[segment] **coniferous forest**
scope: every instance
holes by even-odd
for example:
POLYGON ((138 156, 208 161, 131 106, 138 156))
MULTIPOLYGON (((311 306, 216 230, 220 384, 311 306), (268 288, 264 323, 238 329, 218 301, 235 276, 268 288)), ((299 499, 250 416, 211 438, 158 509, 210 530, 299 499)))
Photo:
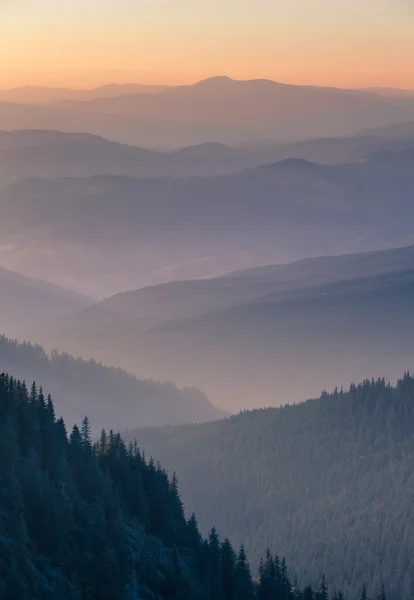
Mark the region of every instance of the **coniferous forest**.
POLYGON ((135 439, 170 472, 176 469, 180 478, 180 488, 184 504, 197 515, 201 531, 205 534, 213 524, 236 544, 243 543, 252 565, 257 566, 265 546, 285 556, 298 580, 316 585, 321 571, 350 598, 358 597, 361 580, 367 583, 369 595, 385 583, 389 597, 398 600, 412 600, 414 581, 413 491, 414 479, 414 377, 406 373, 394 386, 380 380, 366 380, 345 390, 337 389, 332 393, 295 405, 249 411, 212 423, 160 428, 146 428, 125 433, 125 439, 135 439))
MULTIPOLYGON (((102 431, 99 441, 92 442, 88 417, 68 435, 63 420, 56 418, 52 400, 33 384, 29 391, 23 382, 3 374, 0 378, 0 598, 6 600, 256 600, 340 600, 345 596, 331 583, 331 595, 323 574, 317 589, 291 579, 284 559, 267 552, 261 561, 258 573, 252 574, 244 548, 236 550, 228 539, 222 541, 214 528, 206 539, 201 536, 195 515, 186 518, 175 475, 169 480, 164 469, 139 451, 136 445, 126 446, 118 433, 102 431)), ((361 581, 361 600, 367 600, 367 589, 361 581)), ((381 600, 385 600, 385 587, 374 592, 381 600)))

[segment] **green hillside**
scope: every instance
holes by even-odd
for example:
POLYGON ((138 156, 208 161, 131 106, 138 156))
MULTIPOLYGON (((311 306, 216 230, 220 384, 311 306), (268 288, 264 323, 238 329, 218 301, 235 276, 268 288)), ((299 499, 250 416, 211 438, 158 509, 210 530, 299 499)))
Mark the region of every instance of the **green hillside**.
POLYGON ((392 597, 409 600, 414 584, 413 534, 414 512, 414 379, 407 374, 394 387, 381 380, 364 382, 346 392, 338 391, 301 404, 241 413, 228 419, 204 425, 145 429, 127 433, 126 439, 137 438, 138 444, 168 468, 176 470, 180 479, 183 499, 188 508, 197 512, 202 530, 207 531, 213 522, 221 533, 238 543, 244 542, 254 565, 258 564, 264 545, 285 555, 289 563, 294 564, 299 580, 311 581, 323 568, 328 578, 356 598, 361 579, 372 588, 378 587, 383 579, 392 597))
MULTIPOLYGON (((75 425, 68 438, 63 420, 56 418, 52 401, 33 385, 29 393, 24 384, 4 374, 0 378, 0 599, 8 600, 329 600, 324 576, 318 590, 314 592, 309 586, 301 590, 289 576, 285 561, 268 552, 260 567, 258 578, 253 581, 243 545, 237 555, 228 539, 221 542, 214 527, 206 540, 201 537, 195 515, 186 520, 175 477, 169 479, 160 465, 146 460, 135 445, 126 446, 118 434, 103 431, 97 444, 92 442, 89 421, 85 416, 81 428, 75 425)), ((335 594, 335 600, 344 598, 335 594)))

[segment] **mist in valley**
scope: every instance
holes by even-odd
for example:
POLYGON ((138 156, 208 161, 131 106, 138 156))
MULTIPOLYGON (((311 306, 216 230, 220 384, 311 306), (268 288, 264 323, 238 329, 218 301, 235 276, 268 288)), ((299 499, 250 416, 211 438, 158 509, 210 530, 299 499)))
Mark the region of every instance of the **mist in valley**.
POLYGON ((212 8, 176 6, 174 16, 161 6, 100 6, 99 28, 91 0, 55 7, 47 17, 42 6, 0 7, 9 34, 3 36, 15 68, 0 64, 0 600, 387 600, 412 600, 414 589, 413 543, 414 361, 414 83, 402 66, 413 46, 407 31, 410 10, 357 5, 319 1, 311 14, 297 3, 258 7, 258 14, 232 10, 232 32, 226 2, 212 24, 212 8), (78 51, 67 46, 65 23, 79 23, 83 62, 69 68, 78 51), (24 31, 36 51, 23 69, 16 46, 24 31), (255 49, 247 62, 241 42, 247 14, 255 49), (402 40, 385 59, 382 55, 391 21, 402 40), (375 65, 361 49, 361 31, 365 46, 381 40, 375 65), (156 59, 168 41, 171 55, 163 58, 163 77, 157 77, 156 59), (298 43, 286 64, 284 28, 298 43), (270 76, 270 55, 278 57, 281 78, 270 76), (177 59, 186 45, 186 73, 177 59), (50 18, 49 39, 38 27, 50 18), (130 39, 137 10, 139 35, 130 39), (258 62, 256 53, 267 47, 271 53, 258 62), (196 56, 199 77, 189 76, 196 56), (218 23, 229 33, 224 47, 218 23), (149 21, 157 52, 147 38, 149 21), (211 51, 205 65, 201 43, 211 51), (388 59, 396 67, 386 77, 388 59))

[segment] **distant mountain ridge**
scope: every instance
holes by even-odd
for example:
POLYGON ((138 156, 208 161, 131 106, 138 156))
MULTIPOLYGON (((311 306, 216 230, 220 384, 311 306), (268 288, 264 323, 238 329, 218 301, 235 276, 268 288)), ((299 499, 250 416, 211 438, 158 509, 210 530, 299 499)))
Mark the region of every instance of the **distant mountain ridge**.
POLYGON ((170 382, 159 382, 147 379, 139 379, 124 371, 100 364, 95 361, 84 361, 64 353, 53 352, 50 356, 45 353, 42 347, 16 341, 0 335, 0 372, 13 371, 15 377, 26 381, 28 388, 34 380, 41 380, 45 392, 59 396, 57 408, 70 425, 81 422, 86 413, 94 422, 94 434, 98 435, 102 427, 122 430, 129 427, 131 423, 147 426, 185 423, 219 419, 227 414, 213 406, 202 392, 194 388, 186 388, 180 389, 170 382))
POLYGON ((155 85, 129 84, 107 84, 91 89, 60 88, 45 86, 25 86, 4 90, 0 90, 0 102, 9 102, 27 104, 35 104, 46 105, 69 100, 82 101, 104 97, 114 97, 124 95, 142 93, 156 93, 164 90, 169 86, 155 85))
POLYGON ((171 87, 157 92, 117 95, 86 100, 62 101, 47 106, 12 103, 9 99, 0 103, 0 128, 17 129, 57 129, 69 131, 86 131, 125 143, 162 148, 171 148, 208 142, 237 143, 250 139, 272 138, 279 141, 294 141, 315 137, 348 135, 361 129, 414 120, 414 97, 388 97, 368 91, 289 85, 266 80, 238 81, 225 77, 216 77, 192 85, 171 87))
POLYGON ((119 294, 92 307, 59 320, 32 334, 50 347, 60 346, 87 357, 92 356, 159 379, 166 378, 181 383, 190 383, 204 390, 214 402, 230 410, 299 401, 303 396, 310 395, 322 387, 359 379, 364 372, 377 376, 383 371, 391 380, 414 361, 412 341, 414 322, 411 318, 411 307, 414 300, 414 246, 364 254, 325 257, 305 260, 289 264, 254 268, 207 280, 176 282, 119 294), (106 348, 102 340, 111 340, 106 348))
POLYGON ((30 176, 50 178, 70 177, 86 177, 102 174, 108 174, 138 177, 166 177, 215 176, 254 168, 258 166, 292 158, 327 164, 340 164, 365 160, 373 153, 381 151, 397 151, 414 148, 414 129, 410 138, 408 129, 406 137, 392 136, 388 139, 376 134, 375 130, 368 136, 358 136, 342 138, 323 138, 288 144, 275 143, 253 144, 248 147, 232 147, 217 143, 209 142, 172 151, 161 152, 117 143, 92 134, 37 130, 0 131, 0 188, 30 176))
POLYGON ((124 290, 171 280, 216 276, 235 269, 278 262, 287 262, 307 256, 336 254, 406 245, 414 242, 410 220, 413 215, 414 161, 411 147, 372 155, 362 162, 337 165, 326 165, 306 162, 301 158, 213 177, 138 178, 107 174, 85 178, 29 179, 17 182, 1 191, 0 206, 2 212, 0 260, 6 267, 54 282, 95 298, 105 297, 124 290))
POLYGON ((358 132, 357 131, 357 135, 364 137, 375 133, 376 136, 381 137, 387 139, 402 139, 407 138, 412 136, 414 132, 414 120, 412 121, 403 123, 389 124, 373 129, 367 129, 365 128, 358 132))

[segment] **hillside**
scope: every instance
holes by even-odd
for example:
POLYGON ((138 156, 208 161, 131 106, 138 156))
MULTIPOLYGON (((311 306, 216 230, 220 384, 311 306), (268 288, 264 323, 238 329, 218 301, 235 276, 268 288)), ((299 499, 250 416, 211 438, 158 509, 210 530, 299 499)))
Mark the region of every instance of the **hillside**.
POLYGON ((325 138, 289 143, 252 144, 245 147, 232 147, 217 143, 205 143, 170 151, 156 151, 123 144, 90 134, 53 131, 20 130, 16 131, 0 131, 0 186, 5 187, 19 180, 31 177, 51 178, 75 177, 80 178, 103 174, 121 175, 135 177, 172 177, 213 176, 250 169, 260 165, 292 158, 301 158, 320 163, 335 164, 365 160, 371 153, 383 150, 401 150, 414 148, 414 133, 403 138, 382 138, 373 131, 370 136, 356 136, 340 138, 325 138))
POLYGON ((155 176, 159 170, 165 171, 166 156, 161 153, 125 145, 110 141, 100 137, 82 133, 67 133, 56 131, 21 130, 12 132, 6 131, 0 132, 0 184, 3 188, 21 179, 32 177, 57 178, 70 176, 77 177, 87 177, 100 174, 111 173, 115 175, 155 176))
POLYGON ((52 393, 57 399, 57 408, 69 425, 79 421, 88 413, 96 427, 95 434, 99 433, 101 427, 124 429, 131 423, 145 425, 160 425, 196 422, 220 418, 225 415, 210 403, 203 393, 193 388, 179 389, 171 383, 139 379, 123 371, 108 367, 93 361, 84 361, 65 354, 53 353, 49 358, 40 346, 16 342, 0 336, 0 371, 12 372, 29 385, 35 380, 41 380, 46 393, 52 393))
MULTIPOLYGON (((101 174, 121 175, 135 177, 208 176, 223 174, 294 156, 317 159, 326 158, 327 162, 364 157, 371 151, 387 147, 392 142, 385 142, 373 137, 368 139, 350 138, 349 140, 333 139, 330 143, 316 140, 312 143, 282 144, 263 147, 259 145, 249 149, 232 148, 221 144, 203 144, 169 152, 159 152, 118 143, 94 135, 45 131, 28 131, 0 132, 0 184, 3 188, 21 179, 31 177, 50 178, 73 177, 89 177, 101 174)), ((413 148, 414 141, 406 140, 405 143, 413 148)))
MULTIPOLYGON (((277 549, 296 565, 298 580, 306 580, 323 564, 328 580, 334 580, 353 599, 359 594, 358 580, 365 580, 371 589, 383 579, 392 597, 403 599, 411 598, 414 574, 412 522, 414 518, 412 496, 414 489, 414 379, 406 374, 393 388, 382 380, 364 382, 346 392, 340 391, 294 406, 245 412, 228 419, 206 425, 147 429, 126 432, 125 440, 137 440, 139 447, 178 474, 183 499, 188 509, 197 511, 202 531, 206 531, 214 521, 222 535, 229 535, 237 543, 244 542, 253 564, 258 564, 263 542, 272 549, 277 549)), ((293 377, 302 377, 299 365, 293 377)))
MULTIPOLYGON (((74 425, 68 437, 63 419, 56 419, 54 405, 50 396, 46 399, 34 383, 29 392, 22 382, 3 374, 0 381, 0 595, 9 600, 25 600, 31 598, 70 600, 76 599, 129 600, 330 600, 325 576, 314 573, 311 581, 320 581, 319 589, 308 584, 303 590, 290 577, 285 560, 267 551, 254 581, 244 547, 237 554, 228 538, 222 542, 214 527, 206 538, 200 534, 196 516, 186 519, 175 476, 169 478, 161 465, 147 460, 134 444, 126 446, 118 433, 102 431, 99 441, 92 443, 89 420, 85 417, 81 427, 74 425)), ((343 595, 334 584, 332 600, 343 600, 343 595)), ((381 600, 387 599, 383 584, 381 588, 381 600)), ((361 583, 362 595, 366 596, 366 587, 361 583)))
POLYGON ((214 77, 192 85, 171 87, 155 93, 127 93, 106 98, 64 100, 45 105, 23 103, 22 95, 11 95, 0 102, 0 129, 52 129, 71 132, 85 131, 124 143, 156 148, 173 148, 208 142, 231 144, 263 138, 281 141, 295 141, 308 138, 349 135, 361 129, 412 121, 414 117, 414 98, 387 97, 372 92, 334 88, 291 85, 265 80, 236 81, 226 77, 214 77))
POLYGON ((29 327, 41 324, 44 321, 62 316, 67 313, 82 309, 92 304, 94 300, 52 284, 24 276, 4 268, 0 266, 0 331, 13 335, 29 327))
POLYGON ((212 77, 192 85, 171 87, 159 94, 150 97, 140 94, 107 99, 103 98, 79 103, 61 103, 65 108, 85 112, 127 116, 134 118, 145 116, 146 120, 153 123, 162 122, 165 130, 164 135, 179 134, 176 124, 180 122, 182 138, 202 136, 202 141, 218 141, 226 143, 268 137, 280 140, 305 139, 310 137, 348 134, 367 126, 367 120, 373 127, 394 122, 398 115, 412 118, 414 106, 413 98, 386 98, 381 94, 356 90, 288 85, 282 83, 261 79, 246 81, 234 80, 228 77, 212 77))
POLYGON ((50 347, 62 347, 87 357, 91 356, 158 379, 168 378, 182 385, 191 384, 204 390, 214 402, 230 411, 299 401, 308 395, 316 395, 319 389, 362 379, 367 374, 395 379, 402 370, 411 368, 414 358, 413 346, 414 324, 411 314, 414 300, 414 246, 386 251, 310 259, 289 264, 250 269, 214 279, 171 283, 119 294, 87 309, 68 316, 33 332, 33 336, 50 347))
POLYGON ((2 193, 0 203, 2 214, 0 228, 3 244, 0 259, 7 268, 10 262, 21 272, 50 280, 93 297, 105 297, 120 291, 171 280, 207 277, 239 268, 294 260, 302 257, 390 247, 414 242, 410 222, 413 215, 414 157, 413 150, 377 153, 361 163, 338 165, 322 165, 301 159, 290 159, 238 173, 214 177, 143 179, 105 175, 83 179, 69 178, 52 180, 32 179, 17 182, 2 193))

